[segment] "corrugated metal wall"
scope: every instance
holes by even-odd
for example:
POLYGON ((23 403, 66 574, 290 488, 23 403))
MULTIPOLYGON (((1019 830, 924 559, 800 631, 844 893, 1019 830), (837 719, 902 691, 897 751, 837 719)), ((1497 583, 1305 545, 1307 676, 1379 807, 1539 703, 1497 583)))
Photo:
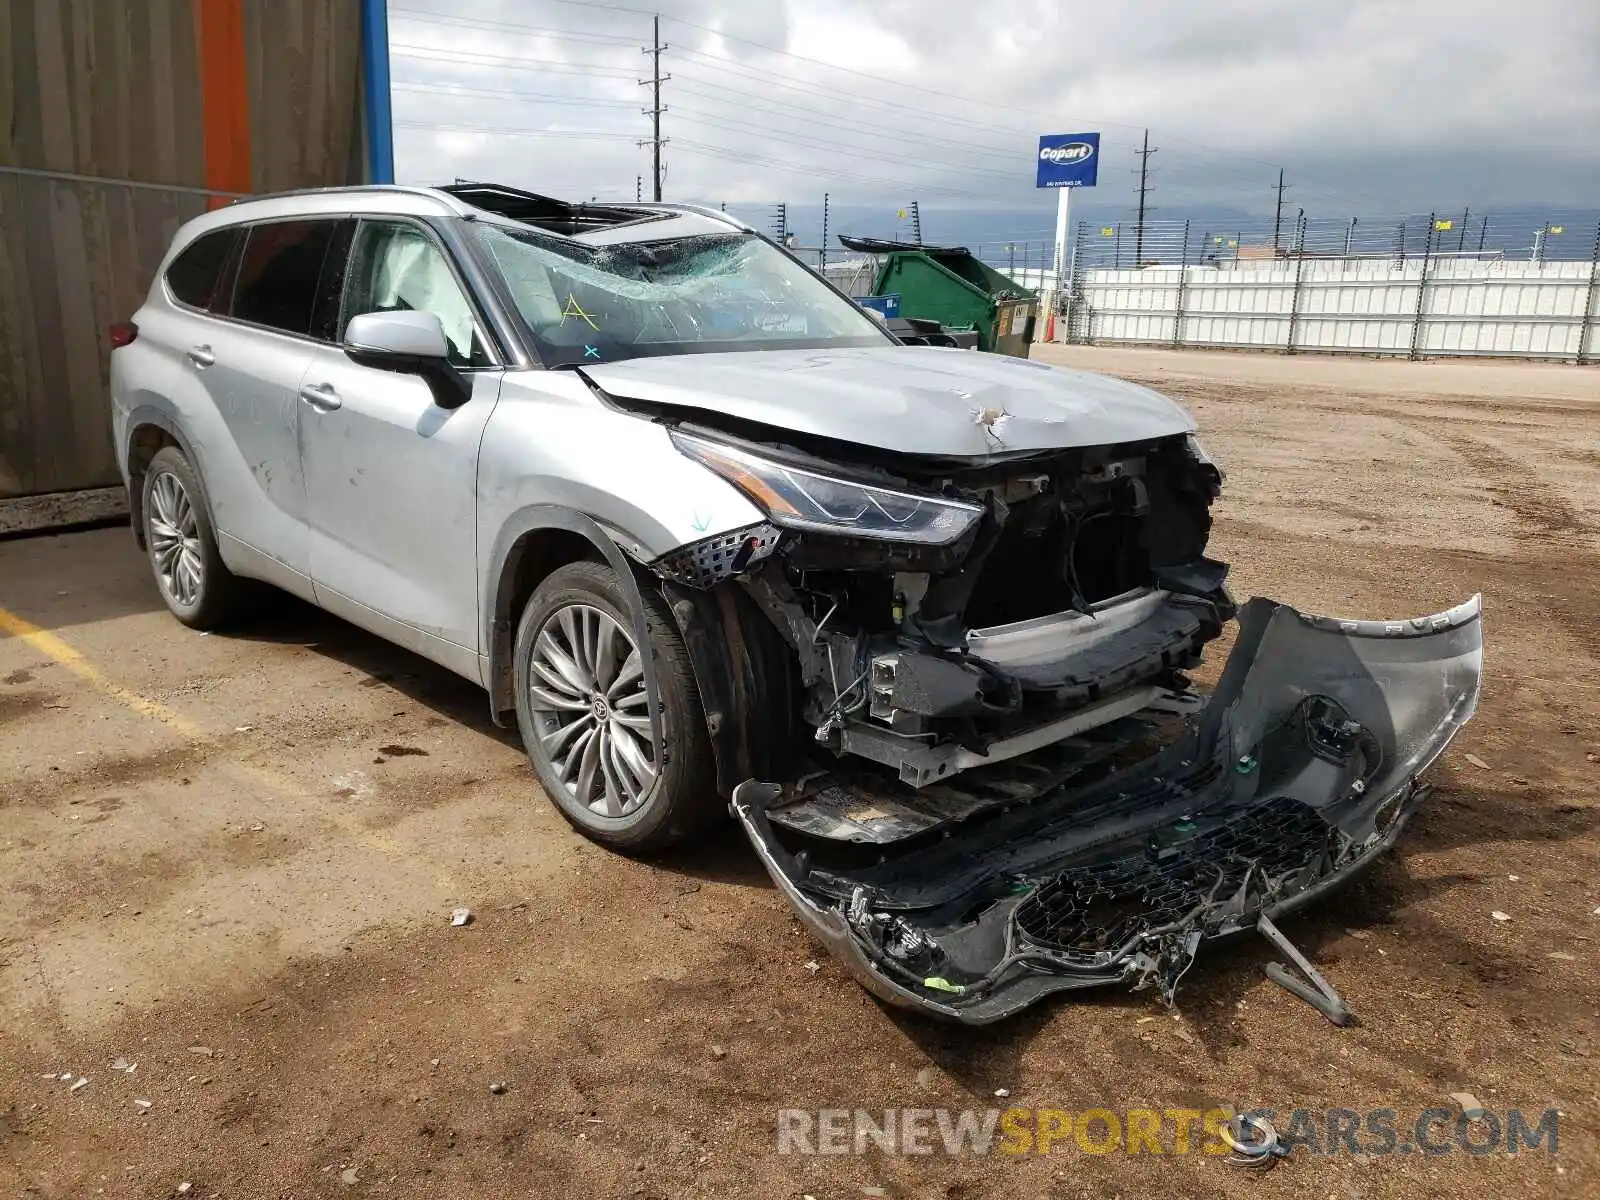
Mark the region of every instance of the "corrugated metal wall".
POLYGON ((106 399, 107 327, 137 309, 170 238, 181 223, 219 201, 205 189, 219 187, 218 119, 229 116, 249 137, 222 169, 232 191, 263 191, 358 182, 363 178, 359 6, 354 0, 0 0, 0 498, 116 484, 106 399), (240 112, 223 113, 231 73, 217 70, 217 40, 231 36, 245 70, 243 86, 231 75, 240 112), (202 42, 211 50, 212 77, 202 77, 202 42))
POLYGON ((1466 258, 1424 260, 1307 258, 1233 262, 1220 266, 1148 267, 1136 270, 1093 269, 1080 272, 1069 336, 1076 341, 1410 355, 1487 355, 1592 360, 1600 357, 1600 265, 1587 262, 1482 261, 1466 258))

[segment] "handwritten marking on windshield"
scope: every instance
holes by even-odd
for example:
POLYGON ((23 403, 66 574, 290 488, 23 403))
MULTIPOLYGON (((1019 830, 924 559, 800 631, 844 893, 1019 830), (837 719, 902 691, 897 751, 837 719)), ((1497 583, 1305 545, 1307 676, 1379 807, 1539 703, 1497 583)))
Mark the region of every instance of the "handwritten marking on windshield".
POLYGON ((584 358, 600 358, 600 353, 598 347, 593 345, 585 345, 584 350, 584 358))
POLYGON ((563 310, 561 324, 564 325, 567 319, 574 317, 579 318, 589 325, 591 329, 598 332, 600 328, 589 314, 585 312, 577 302, 573 293, 569 292, 567 303, 563 310))

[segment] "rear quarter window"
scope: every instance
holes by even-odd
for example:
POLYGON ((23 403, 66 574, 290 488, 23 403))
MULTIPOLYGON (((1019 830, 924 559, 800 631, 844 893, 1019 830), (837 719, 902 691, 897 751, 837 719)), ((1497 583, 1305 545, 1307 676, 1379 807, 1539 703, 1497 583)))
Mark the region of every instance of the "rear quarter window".
POLYGON ((227 228, 202 235, 181 252, 168 267, 165 277, 168 289, 176 300, 185 305, 200 309, 209 309, 216 299, 223 272, 239 232, 238 228, 227 228))

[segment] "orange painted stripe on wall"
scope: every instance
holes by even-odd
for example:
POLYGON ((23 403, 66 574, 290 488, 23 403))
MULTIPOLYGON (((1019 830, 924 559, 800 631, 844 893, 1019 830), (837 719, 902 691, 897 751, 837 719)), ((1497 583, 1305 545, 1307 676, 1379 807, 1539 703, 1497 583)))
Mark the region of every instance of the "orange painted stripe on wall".
MULTIPOLYGON (((244 24, 241 0, 194 0, 202 99, 206 186, 220 191, 251 192, 251 144, 248 79, 244 39, 244 24)), ((228 202, 223 198, 213 197, 210 206, 216 208, 228 202)))

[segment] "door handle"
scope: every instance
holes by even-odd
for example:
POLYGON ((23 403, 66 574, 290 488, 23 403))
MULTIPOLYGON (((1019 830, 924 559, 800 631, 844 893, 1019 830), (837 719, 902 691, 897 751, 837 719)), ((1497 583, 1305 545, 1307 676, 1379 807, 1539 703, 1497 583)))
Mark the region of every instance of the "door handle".
POLYGON ((327 412, 335 410, 341 407, 342 402, 332 384, 324 384, 303 385, 299 391, 300 398, 320 411, 327 412))
POLYGON ((197 368, 204 369, 214 364, 215 356, 208 344, 202 344, 190 348, 187 352, 187 356, 197 368))

